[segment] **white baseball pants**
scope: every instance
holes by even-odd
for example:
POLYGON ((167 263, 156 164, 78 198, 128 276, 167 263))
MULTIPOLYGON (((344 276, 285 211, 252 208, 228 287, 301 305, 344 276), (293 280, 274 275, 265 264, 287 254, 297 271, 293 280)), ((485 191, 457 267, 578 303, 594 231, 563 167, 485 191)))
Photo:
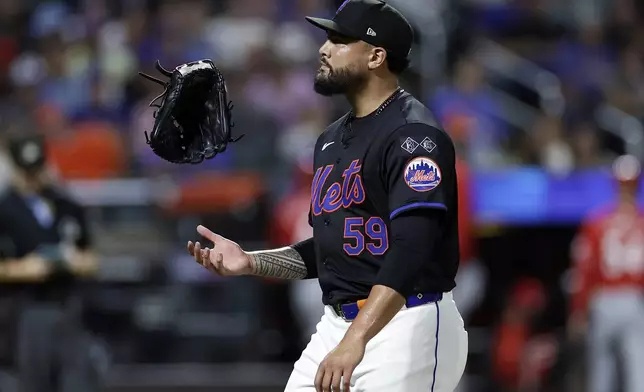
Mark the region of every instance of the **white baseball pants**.
MULTIPOLYGON (((446 293, 440 302, 427 304, 407 309, 403 308, 367 345, 364 358, 354 371, 351 381, 351 392, 452 392, 457 386, 463 374, 467 359, 468 347, 468 336, 461 317, 451 293, 446 293)), ((315 392, 314 379, 320 364, 329 352, 339 344, 351 324, 336 314, 332 308, 327 306, 323 315, 310 342, 295 365, 284 392, 315 392)))
POLYGON ((617 390, 617 370, 618 356, 622 357, 619 362, 623 367, 622 371, 624 384, 622 390, 626 392, 644 392, 644 298, 640 288, 626 288, 624 289, 613 289, 599 292, 593 298, 591 304, 591 318, 589 327, 587 356, 588 366, 588 391, 593 392, 609 392, 617 390))

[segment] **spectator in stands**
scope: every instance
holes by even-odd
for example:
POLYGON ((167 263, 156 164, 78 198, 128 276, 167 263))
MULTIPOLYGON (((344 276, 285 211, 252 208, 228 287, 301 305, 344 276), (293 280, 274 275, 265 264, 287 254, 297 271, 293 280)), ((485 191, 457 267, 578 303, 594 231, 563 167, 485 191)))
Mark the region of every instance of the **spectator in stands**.
POLYGON ((605 89, 605 93, 608 103, 627 113, 640 119, 644 119, 644 66, 641 49, 634 43, 621 50, 618 72, 613 74, 610 82, 605 89))
POLYGON ((15 317, 17 336, 11 337, 17 356, 14 360, 22 391, 37 392, 63 391, 68 392, 81 390, 90 392, 99 390, 99 376, 96 359, 92 357, 92 339, 82 326, 79 310, 75 303, 72 289, 79 280, 93 276, 97 269, 97 259, 93 251, 88 225, 83 208, 61 191, 49 175, 44 141, 39 136, 23 134, 9 137, 8 148, 14 170, 14 177, 10 186, 3 189, 0 198, 0 278, 3 283, 3 293, 10 293, 13 300, 21 302, 20 312, 15 317))
POLYGON ((212 49, 203 38, 204 31, 209 11, 210 2, 199 0, 178 1, 170 0, 159 1, 159 12, 147 32, 146 38, 142 41, 136 49, 138 60, 145 67, 151 67, 156 60, 160 60, 165 67, 171 69, 182 63, 204 58, 212 58, 216 60, 212 49))
POLYGON ((537 59, 540 53, 539 49, 543 48, 545 43, 561 34, 562 27, 556 23, 543 1, 537 0, 536 1, 470 2, 472 9, 469 14, 472 24, 485 34, 507 46, 520 55, 531 60, 537 59))
POLYGON ((41 56, 36 53, 23 53, 14 58, 8 67, 7 95, 0 98, 0 117, 5 124, 9 124, 23 121, 34 113, 40 105, 39 91, 39 87, 45 73, 45 64, 41 56))
POLYGON ((108 85, 106 84, 107 80, 103 80, 102 74, 95 73, 89 81, 90 85, 90 92, 89 101, 79 104, 75 111, 70 114, 70 122, 74 124, 81 123, 95 123, 99 122, 103 124, 112 126, 116 125, 120 125, 124 123, 123 113, 119 111, 119 108, 110 101, 108 85))
POLYGON ((573 110, 587 112, 594 109, 602 99, 602 92, 611 75, 615 71, 616 57, 615 48, 609 45, 606 40, 604 26, 595 20, 581 25, 575 37, 557 42, 554 54, 549 56, 545 63, 561 80, 565 98, 573 110))
POLYGON ((448 133, 458 139, 467 140, 465 155, 467 160, 479 167, 489 167, 500 163, 503 158, 503 144, 506 140, 506 129, 502 122, 502 109, 490 92, 485 80, 483 70, 475 58, 474 53, 469 53, 461 58, 456 64, 452 83, 438 89, 430 100, 430 106, 448 133))
POLYGON ((602 164, 608 163, 612 161, 612 157, 602 148, 602 142, 599 131, 593 123, 581 121, 573 126, 571 134, 571 143, 575 158, 575 167, 581 169, 595 168, 602 164))
POLYGON ((522 154, 524 163, 539 165, 551 173, 564 175, 574 169, 574 156, 571 148, 565 137, 563 130, 563 125, 560 118, 550 116, 542 115, 535 122, 532 128, 525 136, 522 154))
POLYGON ((243 89, 244 100, 261 112, 273 115, 282 130, 289 126, 292 122, 300 117, 300 112, 318 107, 324 108, 327 104, 310 88, 310 70, 290 65, 288 60, 277 57, 271 47, 260 50, 256 50, 251 57, 251 65, 249 69, 251 76, 247 81, 243 89))
MULTIPOLYGON (((40 103, 56 106, 67 116, 71 115, 76 112, 90 100, 91 95, 89 67, 92 60, 85 58, 82 45, 73 45, 64 39, 62 31, 54 31, 49 34, 41 37, 38 41, 39 51, 45 63, 45 73, 39 83, 38 96, 40 103), (76 64, 80 64, 78 68, 71 67, 76 64)), ((57 23, 66 23, 62 20, 57 23)))

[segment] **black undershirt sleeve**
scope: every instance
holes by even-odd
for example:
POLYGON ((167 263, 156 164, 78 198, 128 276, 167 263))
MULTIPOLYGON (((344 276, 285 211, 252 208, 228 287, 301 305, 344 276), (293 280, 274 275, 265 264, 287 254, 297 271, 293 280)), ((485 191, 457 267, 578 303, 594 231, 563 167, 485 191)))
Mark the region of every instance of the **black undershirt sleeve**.
POLYGON ((307 275, 304 279, 313 279, 318 277, 316 258, 315 248, 313 238, 310 238, 292 245, 292 248, 300 255, 304 262, 307 270, 307 275))
POLYGON ((445 211, 438 209, 414 209, 400 214, 391 221, 390 228, 390 248, 385 257, 384 262, 375 280, 375 284, 389 287, 406 297, 413 294, 413 285, 416 277, 421 273, 423 266, 433 262, 434 252, 442 234, 443 221, 445 216, 445 211))

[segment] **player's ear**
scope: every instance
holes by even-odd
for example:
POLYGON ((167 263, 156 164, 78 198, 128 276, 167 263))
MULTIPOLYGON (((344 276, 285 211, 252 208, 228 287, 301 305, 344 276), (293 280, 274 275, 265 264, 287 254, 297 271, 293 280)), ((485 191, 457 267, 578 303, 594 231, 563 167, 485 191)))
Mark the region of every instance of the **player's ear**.
POLYGON ((385 63, 387 54, 383 48, 372 46, 369 52, 369 58, 368 67, 370 71, 376 69, 384 63, 385 63))

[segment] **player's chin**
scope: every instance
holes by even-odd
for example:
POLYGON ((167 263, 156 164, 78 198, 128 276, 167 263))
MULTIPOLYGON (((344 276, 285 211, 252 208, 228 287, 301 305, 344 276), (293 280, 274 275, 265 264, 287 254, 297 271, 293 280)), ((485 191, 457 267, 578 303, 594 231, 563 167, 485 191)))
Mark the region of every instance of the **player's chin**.
POLYGON ((344 89, 325 75, 317 74, 314 83, 314 91, 319 94, 325 96, 331 96, 345 93, 344 92, 344 89))
POLYGON ((319 94, 323 96, 331 96, 336 95, 341 93, 336 90, 336 89, 329 85, 324 83, 318 83, 317 80, 314 84, 314 91, 318 94, 319 94))

